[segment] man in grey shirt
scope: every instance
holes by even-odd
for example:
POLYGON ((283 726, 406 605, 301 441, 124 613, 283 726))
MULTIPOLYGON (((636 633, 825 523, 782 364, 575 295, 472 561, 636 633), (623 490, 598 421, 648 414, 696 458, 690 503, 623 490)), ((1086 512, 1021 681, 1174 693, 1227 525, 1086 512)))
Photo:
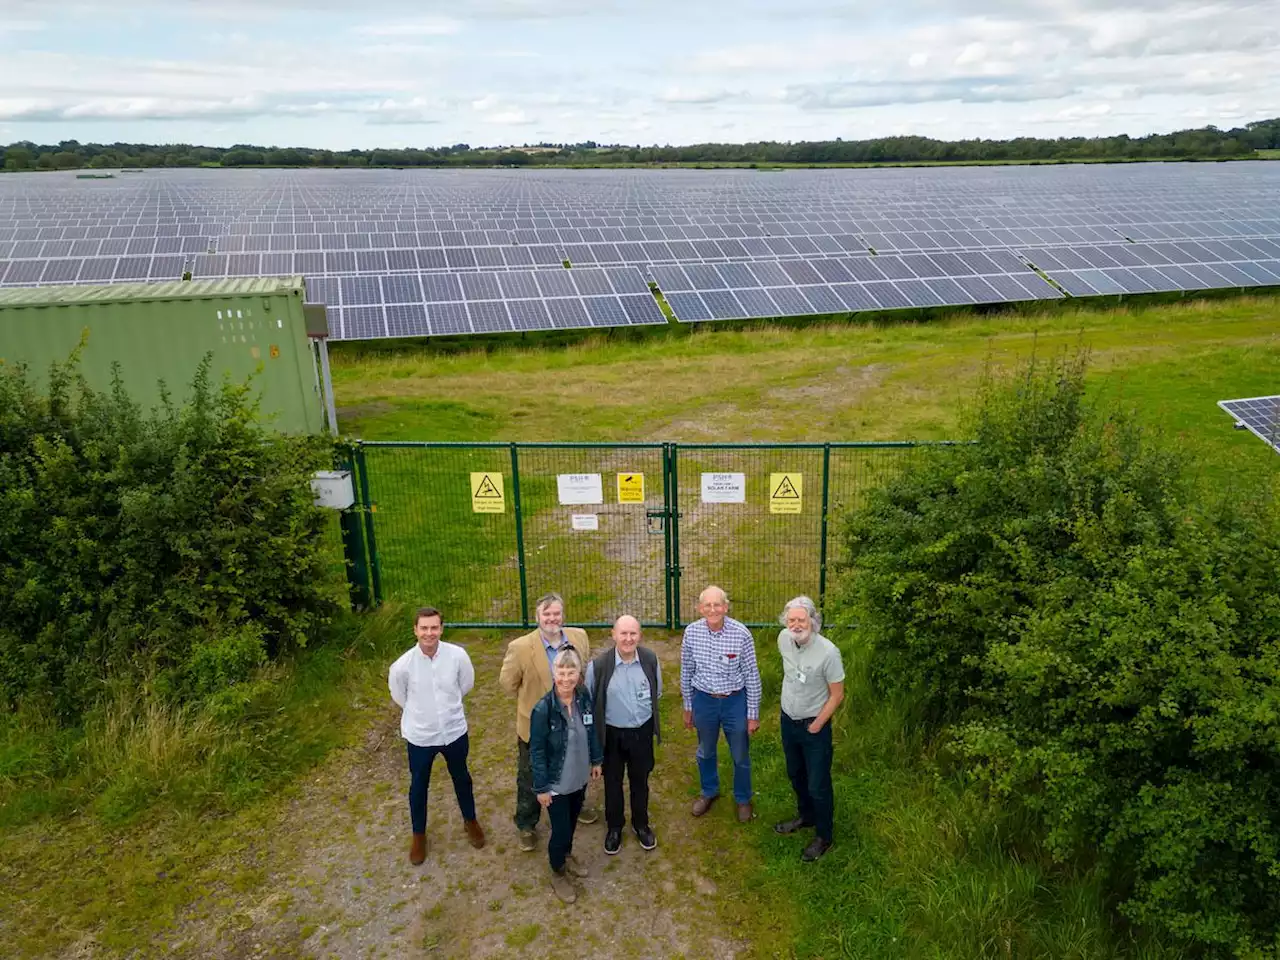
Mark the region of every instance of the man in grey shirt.
POLYGON ((593 697, 596 717, 603 718, 603 767, 606 825, 605 852, 612 856, 620 851, 624 821, 623 773, 629 781, 632 827, 642 848, 649 851, 656 847, 656 837, 649 821, 649 776, 654 766, 654 742, 660 739, 659 703, 663 687, 661 668, 657 656, 641 643, 641 625, 635 616, 624 615, 617 618, 612 631, 614 646, 600 653, 587 668, 586 687, 593 697))
POLYGON ((806 827, 815 827, 815 836, 801 854, 804 862, 812 862, 824 855, 833 843, 834 800, 831 773, 833 754, 831 718, 843 699, 844 670, 839 649, 819 633, 821 618, 811 598, 799 595, 785 606, 779 620, 784 626, 777 639, 784 670, 781 697, 781 734, 787 771, 797 798, 798 816, 774 825, 778 834, 790 834, 806 827))

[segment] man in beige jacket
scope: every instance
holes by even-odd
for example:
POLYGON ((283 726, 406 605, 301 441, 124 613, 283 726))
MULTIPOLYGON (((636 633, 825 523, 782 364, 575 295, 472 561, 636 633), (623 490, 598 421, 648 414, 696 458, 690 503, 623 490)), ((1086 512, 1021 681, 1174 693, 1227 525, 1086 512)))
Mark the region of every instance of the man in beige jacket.
MULTIPOLYGON (((535 607, 538 629, 510 641, 500 671, 500 684, 507 693, 517 698, 516 726, 518 741, 517 788, 515 823, 519 831, 521 850, 528 852, 536 850, 536 829, 542 810, 534 792, 529 750, 530 718, 533 707, 552 687, 551 663, 565 644, 575 647, 585 664, 589 658, 589 641, 585 630, 564 626, 564 602, 558 594, 550 593, 540 598, 535 607)), ((578 818, 580 823, 593 823, 600 817, 597 810, 584 809, 578 818)))

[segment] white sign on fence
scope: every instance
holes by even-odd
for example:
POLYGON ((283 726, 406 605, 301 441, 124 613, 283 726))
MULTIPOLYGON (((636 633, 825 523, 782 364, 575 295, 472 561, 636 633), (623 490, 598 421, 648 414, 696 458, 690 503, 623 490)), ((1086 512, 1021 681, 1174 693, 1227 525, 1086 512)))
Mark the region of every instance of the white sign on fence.
POLYGON ((557 474, 558 497, 561 505, 604 504, 602 477, 598 472, 590 474, 557 474))
POLYGON ((746 503, 745 473, 701 473, 701 498, 703 503, 746 503))
POLYGON ((597 514, 573 514, 571 520, 571 528, 576 531, 599 531, 599 519, 597 514))

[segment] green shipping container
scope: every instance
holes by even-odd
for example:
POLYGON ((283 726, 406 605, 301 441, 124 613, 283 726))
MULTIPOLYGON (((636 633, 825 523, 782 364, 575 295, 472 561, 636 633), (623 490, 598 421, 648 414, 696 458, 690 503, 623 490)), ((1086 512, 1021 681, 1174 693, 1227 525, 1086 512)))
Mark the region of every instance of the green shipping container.
POLYGON ((318 433, 324 428, 323 407, 304 314, 304 280, 295 278, 178 281, 153 284, 120 284, 105 286, 60 286, 0 289, 0 363, 23 362, 42 383, 52 362, 66 360, 87 332, 80 368, 90 384, 99 390, 110 387, 113 363, 118 363, 126 389, 145 409, 159 404, 161 380, 177 402, 185 399, 200 361, 210 353, 215 384, 226 374, 235 383, 251 378, 265 422, 287 433, 318 433))

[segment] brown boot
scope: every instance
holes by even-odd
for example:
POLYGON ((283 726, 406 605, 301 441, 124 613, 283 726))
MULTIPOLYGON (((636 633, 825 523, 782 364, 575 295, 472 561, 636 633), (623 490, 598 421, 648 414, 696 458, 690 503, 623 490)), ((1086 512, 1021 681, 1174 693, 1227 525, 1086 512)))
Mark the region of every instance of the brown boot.
POLYGON ((414 833, 409 857, 412 865, 420 865, 425 861, 427 850, 427 841, 425 833, 414 833))
POLYGON ((483 830, 477 820, 466 820, 464 823, 464 828, 469 841, 473 847, 479 849, 484 847, 485 843, 485 835, 483 830))
POLYGON ((739 822, 744 823, 748 822, 754 819, 756 815, 750 802, 737 805, 737 818, 739 822))
POLYGON ((551 885, 553 890, 562 902, 572 904, 577 900, 577 892, 566 870, 562 868, 560 872, 551 871, 551 885))
POLYGON ((703 816, 710 808, 717 798, 717 795, 709 796, 702 795, 693 801, 692 808, 692 815, 695 817, 703 816))

